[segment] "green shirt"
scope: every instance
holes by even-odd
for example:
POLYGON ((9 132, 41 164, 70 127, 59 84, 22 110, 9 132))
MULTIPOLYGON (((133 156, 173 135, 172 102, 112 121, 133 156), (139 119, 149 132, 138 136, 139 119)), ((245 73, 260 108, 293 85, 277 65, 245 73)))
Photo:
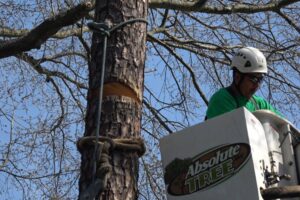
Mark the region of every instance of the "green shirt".
POLYGON ((222 88, 214 94, 211 98, 209 102, 208 107, 206 114, 207 119, 209 119, 228 112, 240 107, 244 106, 245 107, 251 112, 262 109, 266 109, 269 110, 282 117, 282 114, 279 112, 274 108, 264 99, 255 95, 252 96, 252 100, 248 100, 248 99, 242 96, 239 96, 233 97, 226 88, 222 88))

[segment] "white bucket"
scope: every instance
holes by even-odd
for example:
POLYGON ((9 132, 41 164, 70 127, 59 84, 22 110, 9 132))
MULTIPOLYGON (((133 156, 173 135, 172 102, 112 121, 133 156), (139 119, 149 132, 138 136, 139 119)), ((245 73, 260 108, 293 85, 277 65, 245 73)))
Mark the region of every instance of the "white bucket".
MULTIPOLYGON (((270 164, 269 149, 272 148, 278 152, 284 152, 287 156, 277 155, 273 155, 272 159, 277 163, 281 163, 280 167, 272 167, 280 173, 287 172, 297 177, 296 163, 296 159, 290 161, 291 151, 277 149, 278 143, 273 141, 281 141, 279 137, 278 131, 284 131, 284 128, 276 129, 275 133, 270 127, 275 127, 274 123, 278 125, 278 120, 271 116, 272 120, 260 122, 257 117, 261 120, 270 117, 261 117, 270 114, 261 112, 254 115, 244 108, 241 108, 236 110, 191 127, 165 137, 160 140, 160 146, 164 170, 167 193, 168 200, 222 200, 226 199, 235 200, 254 200, 263 199, 260 193, 260 188, 267 188, 265 173, 267 166, 270 170, 270 164), (281 164, 288 161, 294 163, 294 167, 284 167, 283 172, 281 169, 281 164), (274 132, 268 134, 264 134, 267 127, 274 132)), ((289 145, 287 138, 282 144, 282 148, 286 149, 289 145)), ((297 178, 288 181, 290 185, 298 184, 297 178)), ((279 120, 281 124, 289 124, 288 122, 279 120)), ((285 180, 282 185, 288 185, 285 180)), ((293 127, 293 131, 297 130, 293 127)))

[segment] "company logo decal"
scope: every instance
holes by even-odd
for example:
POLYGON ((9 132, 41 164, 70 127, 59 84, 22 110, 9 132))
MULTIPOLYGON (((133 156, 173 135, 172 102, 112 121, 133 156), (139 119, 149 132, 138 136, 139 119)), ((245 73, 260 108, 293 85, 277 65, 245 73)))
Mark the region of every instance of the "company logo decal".
POLYGON ((193 158, 181 159, 175 158, 171 163, 166 166, 165 171, 165 177, 164 175, 165 182, 168 186, 168 193, 176 196, 189 194, 212 187, 222 182, 231 177, 239 171, 247 162, 250 156, 250 146, 245 143, 237 143, 233 144, 222 145, 214 148, 197 155, 193 158))

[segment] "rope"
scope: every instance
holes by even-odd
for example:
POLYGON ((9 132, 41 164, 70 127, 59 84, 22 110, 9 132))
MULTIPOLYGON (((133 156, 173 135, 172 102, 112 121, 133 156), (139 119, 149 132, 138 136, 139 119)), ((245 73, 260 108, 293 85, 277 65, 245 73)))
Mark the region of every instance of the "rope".
POLYGON ((82 193, 79 198, 81 200, 88 200, 92 199, 103 192, 107 185, 107 181, 112 171, 112 166, 110 163, 111 155, 110 157, 111 152, 116 151, 124 152, 129 153, 136 153, 140 157, 145 153, 146 149, 143 139, 139 138, 124 138, 112 139, 108 137, 103 136, 99 136, 98 141, 96 136, 90 136, 86 137, 78 139, 77 146, 78 150, 82 153, 86 146, 99 146, 98 151, 99 149, 96 165, 96 172, 94 175, 94 179, 89 187, 85 189, 82 193))
POLYGON ((77 147, 81 153, 85 148, 87 146, 91 146, 95 145, 100 144, 100 145, 109 144, 108 152, 109 151, 119 151, 132 153, 136 152, 140 158, 144 154, 146 150, 146 148, 144 142, 142 138, 118 138, 114 139, 104 136, 99 136, 98 140, 96 136, 86 136, 88 137, 83 137, 79 139, 77 143, 77 147))

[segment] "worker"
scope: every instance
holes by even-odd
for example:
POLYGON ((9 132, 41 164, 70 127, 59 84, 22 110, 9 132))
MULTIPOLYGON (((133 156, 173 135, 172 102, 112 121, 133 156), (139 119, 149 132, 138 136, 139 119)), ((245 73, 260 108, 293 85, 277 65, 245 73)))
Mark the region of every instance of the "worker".
POLYGON ((261 109, 266 109, 271 111, 275 113, 280 116, 282 116, 282 114, 269 104, 264 98, 254 95, 258 89, 268 71, 266 59, 261 51, 253 47, 244 47, 239 50, 236 55, 232 58, 232 62, 231 64, 233 72, 233 78, 232 83, 229 87, 218 90, 211 98, 209 102, 208 107, 206 114, 206 119, 209 119, 233 110, 243 106, 252 112, 261 109))

